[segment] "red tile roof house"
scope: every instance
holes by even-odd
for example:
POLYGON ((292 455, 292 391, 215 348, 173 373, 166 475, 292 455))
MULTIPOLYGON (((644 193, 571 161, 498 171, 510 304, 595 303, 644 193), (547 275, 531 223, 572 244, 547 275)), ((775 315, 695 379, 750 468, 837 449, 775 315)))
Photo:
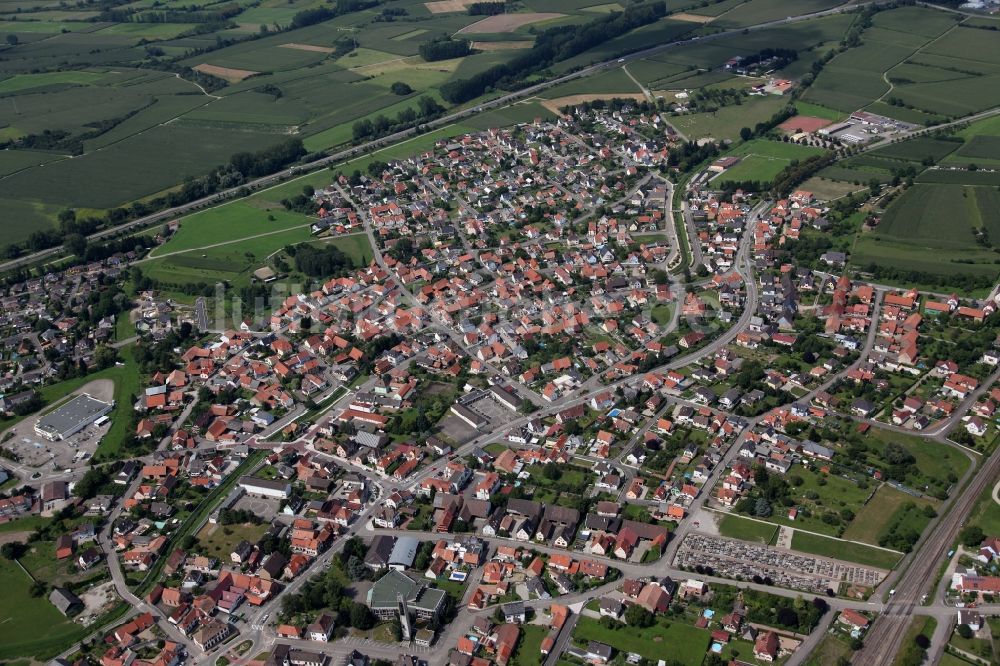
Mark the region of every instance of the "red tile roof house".
POLYGON ((867 628, 870 622, 869 619, 860 613, 852 609, 844 609, 838 618, 838 622, 853 628, 863 630, 867 628))
POLYGON ((55 555, 57 559, 64 559, 72 556, 74 545, 72 537, 67 534, 57 537, 55 544, 55 555))
POLYGON ((768 631, 758 636, 754 646, 754 654, 755 658, 761 661, 772 662, 777 659, 779 653, 780 645, 778 635, 772 631, 768 631))

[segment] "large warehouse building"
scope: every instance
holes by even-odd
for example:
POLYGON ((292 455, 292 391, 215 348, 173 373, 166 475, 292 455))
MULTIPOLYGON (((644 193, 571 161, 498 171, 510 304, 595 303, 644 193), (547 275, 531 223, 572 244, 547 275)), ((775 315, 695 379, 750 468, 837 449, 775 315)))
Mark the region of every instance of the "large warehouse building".
POLYGON ((71 436, 87 427, 112 410, 114 405, 94 398, 88 394, 80 394, 68 402, 38 419, 34 427, 35 433, 51 441, 58 441, 71 436))

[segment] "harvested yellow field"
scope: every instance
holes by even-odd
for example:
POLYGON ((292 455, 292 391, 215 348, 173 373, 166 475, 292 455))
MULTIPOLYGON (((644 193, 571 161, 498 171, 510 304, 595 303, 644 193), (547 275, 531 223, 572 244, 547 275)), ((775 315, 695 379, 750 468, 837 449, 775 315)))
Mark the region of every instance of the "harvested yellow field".
POLYGON ((468 6, 477 0, 438 0, 431 2, 425 2, 425 7, 433 14, 457 12, 464 12, 468 6))
POLYGON ((645 101, 645 94, 633 92, 627 93, 593 93, 572 95, 540 101, 541 105, 557 115, 561 115, 560 108, 597 100, 624 99, 631 99, 637 101, 645 101))
POLYGON ((233 82, 238 82, 250 77, 260 72, 254 71, 223 67, 203 63, 192 68, 192 69, 233 82))
POLYGON ((382 62, 359 66, 350 68, 351 71, 359 75, 372 77, 390 73, 406 71, 433 71, 450 73, 455 71, 464 58, 460 58, 431 62, 425 62, 418 56, 410 56, 382 62))
POLYGON ((305 51, 323 53, 332 53, 336 50, 334 48, 318 46, 314 45, 297 43, 287 43, 280 45, 282 48, 286 48, 305 51))
POLYGON ((533 41, 501 41, 485 42, 473 41, 471 44, 472 48, 481 51, 496 51, 531 48, 533 45, 533 41))
POLYGON ((698 23, 702 23, 702 24, 711 22, 716 17, 706 16, 682 12, 683 13, 671 14, 668 18, 677 20, 698 23))

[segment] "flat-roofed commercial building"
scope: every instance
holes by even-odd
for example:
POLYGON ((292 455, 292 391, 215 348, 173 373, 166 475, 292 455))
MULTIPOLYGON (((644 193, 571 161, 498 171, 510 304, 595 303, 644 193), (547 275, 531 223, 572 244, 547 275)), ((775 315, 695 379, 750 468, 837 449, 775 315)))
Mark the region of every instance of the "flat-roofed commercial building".
POLYGON ((94 398, 88 394, 82 394, 38 419, 34 427, 35 433, 51 441, 57 441, 65 439, 91 425, 110 411, 115 405, 94 398))

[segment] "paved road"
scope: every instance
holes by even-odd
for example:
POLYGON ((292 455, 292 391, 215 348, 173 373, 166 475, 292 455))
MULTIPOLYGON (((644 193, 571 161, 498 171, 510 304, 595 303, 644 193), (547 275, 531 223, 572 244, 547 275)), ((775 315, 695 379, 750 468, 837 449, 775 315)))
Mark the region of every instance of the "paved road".
MULTIPOLYGON (((566 82, 591 75, 686 44, 707 42, 742 33, 819 18, 868 5, 886 4, 890 0, 873 0, 855 4, 851 2, 834 8, 721 32, 705 36, 671 42, 639 51, 622 58, 612 59, 585 67, 579 70, 458 111, 420 125, 427 130, 443 128, 487 110, 505 107, 517 101, 532 97, 549 88, 566 82)), ((90 244, 182 216, 187 213, 239 197, 244 192, 258 190, 277 184, 292 177, 342 161, 370 154, 380 149, 418 135, 417 128, 412 128, 351 148, 336 152, 309 163, 288 168, 271 175, 249 181, 238 187, 233 187, 183 205, 170 208, 90 235, 86 238, 90 244)), ((63 251, 60 246, 32 253, 19 258, 0 263, 0 273, 62 255, 63 251)))
POLYGON ((920 606, 922 595, 932 592, 931 587, 937 579, 937 573, 947 554, 979 496, 1000 478, 1000 454, 995 452, 984 463, 961 493, 951 504, 950 508, 927 529, 908 567, 899 577, 895 585, 895 592, 886 603, 884 612, 875 623, 865 640, 865 647, 855 655, 853 663, 862 666, 879 666, 890 662, 901 646, 902 641, 914 613, 918 613, 924 609, 920 606))
MULTIPOLYGON (((688 242, 689 248, 692 258, 691 269, 696 271, 699 266, 705 265, 701 244, 696 226, 691 210, 685 198, 682 202, 682 213, 688 236, 688 242)), ((752 229, 748 228, 744 233, 752 236, 752 229)))

